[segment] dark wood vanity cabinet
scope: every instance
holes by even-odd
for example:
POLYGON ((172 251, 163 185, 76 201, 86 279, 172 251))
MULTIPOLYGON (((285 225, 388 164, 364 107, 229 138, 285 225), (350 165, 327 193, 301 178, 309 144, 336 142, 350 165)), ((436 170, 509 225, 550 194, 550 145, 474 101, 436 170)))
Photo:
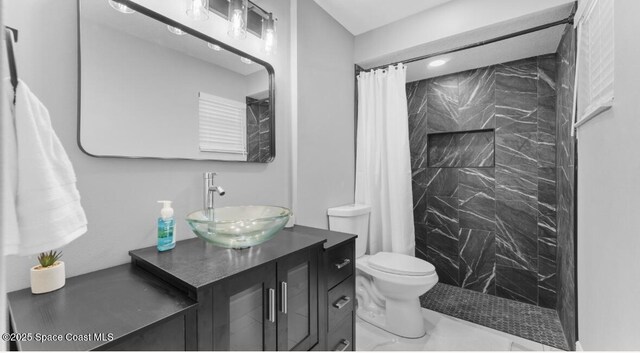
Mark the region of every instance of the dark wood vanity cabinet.
POLYGON ((355 310, 356 306, 355 289, 355 254, 354 250, 355 244, 354 240, 337 244, 325 250, 323 263, 325 268, 326 280, 327 287, 325 292, 326 298, 326 329, 327 333, 326 342, 326 350, 333 351, 350 351, 355 350, 355 310))
POLYGON ((251 351, 272 350, 308 350, 318 343, 318 305, 317 294, 318 272, 318 247, 289 255, 276 261, 242 273, 214 284, 212 289, 213 303, 211 315, 213 319, 213 350, 251 351))
POLYGON ((122 265, 68 279, 66 286, 56 292, 33 296, 28 288, 8 295, 12 331, 21 333, 34 332, 46 334, 113 334, 109 340, 41 342, 22 342, 11 345, 11 349, 28 350, 236 350, 250 351, 271 350, 353 350, 355 294, 354 236, 308 227, 297 226, 284 230, 275 238, 258 246, 241 250, 220 248, 196 239, 182 240, 171 251, 158 252, 156 246, 130 251, 132 265, 122 265))

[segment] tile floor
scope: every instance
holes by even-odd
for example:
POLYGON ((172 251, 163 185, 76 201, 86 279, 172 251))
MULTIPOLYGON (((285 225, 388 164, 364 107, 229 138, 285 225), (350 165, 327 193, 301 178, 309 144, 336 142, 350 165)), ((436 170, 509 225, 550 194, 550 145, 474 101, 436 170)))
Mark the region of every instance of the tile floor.
POLYGON ((566 339, 563 333, 557 311, 481 293, 449 285, 439 283, 420 298, 422 307, 437 312, 456 318, 464 320, 531 341, 538 342, 544 345, 554 347, 565 350, 569 349, 566 339))
POLYGON ((419 339, 404 339, 390 334, 357 318, 356 323, 356 350, 361 351, 558 351, 558 349, 466 321, 426 309, 422 309, 427 329, 427 335, 419 339))

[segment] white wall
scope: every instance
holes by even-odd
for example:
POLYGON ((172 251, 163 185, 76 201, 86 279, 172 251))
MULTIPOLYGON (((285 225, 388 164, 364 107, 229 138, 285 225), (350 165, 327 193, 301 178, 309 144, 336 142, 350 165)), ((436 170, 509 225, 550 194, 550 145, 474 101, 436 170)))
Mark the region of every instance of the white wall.
MULTIPOLYGON (((84 149, 94 155, 159 157, 169 158, 216 159, 212 153, 199 151, 199 102, 198 93, 202 92, 229 99, 245 104, 248 88, 247 76, 172 49, 164 45, 151 42, 101 24, 82 20, 82 58, 81 79, 82 95, 81 116, 82 121, 81 142, 84 149)), ((268 72, 264 69, 254 74, 264 76, 262 91, 268 88, 268 72)))
POLYGON ((613 109, 595 118, 581 127, 578 132, 578 233, 577 237, 578 285, 578 339, 585 350, 640 350, 640 232, 638 224, 640 209, 640 41, 638 41, 640 0, 615 0, 615 101, 613 109))
MULTIPOLYGON (((159 213, 159 206, 155 200, 172 199, 178 220, 177 240, 192 237, 186 223, 179 219, 191 211, 202 207, 202 171, 217 171, 219 184, 225 187, 227 194, 216 202, 221 205, 244 204, 273 204, 286 206, 291 204, 290 182, 291 168, 289 148, 290 127, 289 50, 289 1, 277 0, 259 1, 260 5, 273 11, 279 21, 279 53, 272 61, 276 76, 276 139, 277 154, 274 162, 269 164, 252 164, 229 162, 140 160, 109 158, 92 158, 82 153, 76 143, 78 104, 77 75, 78 69, 76 0, 44 0, 38 1, 6 0, 4 13, 7 24, 20 29, 20 41, 17 46, 18 70, 21 77, 49 109, 54 127, 73 163, 78 177, 78 186, 89 223, 88 233, 62 249, 68 277, 128 262, 128 250, 154 245, 156 241, 155 223, 159 213)), ((10 270, 7 277, 8 290, 29 287, 28 270, 36 261, 35 257, 8 257, 7 266, 10 270)), ((244 49, 261 58, 259 49, 247 41, 244 49)))
POLYGON ((354 66, 353 55, 354 37, 312 0, 308 0, 297 1, 297 42, 298 66, 297 79, 298 153, 298 188, 297 224, 323 228, 328 228, 326 208, 354 202, 355 163, 354 138, 354 66))
POLYGON ((366 67, 374 66, 443 50, 513 32, 562 18, 567 16, 572 0, 551 0, 517 1, 515 5, 513 0, 458 0, 447 2, 441 5, 356 36, 355 45, 355 62, 366 67), (563 5, 564 13, 552 8, 563 5), (539 13, 547 11, 544 15, 539 13))

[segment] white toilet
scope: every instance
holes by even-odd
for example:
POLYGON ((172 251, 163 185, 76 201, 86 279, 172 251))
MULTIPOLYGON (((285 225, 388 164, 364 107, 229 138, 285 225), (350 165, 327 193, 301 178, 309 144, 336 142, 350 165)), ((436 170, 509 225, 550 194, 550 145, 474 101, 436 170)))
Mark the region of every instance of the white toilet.
POLYGON ((353 204, 328 209, 329 225, 331 230, 357 235, 356 244, 356 278, 357 316, 375 326, 401 337, 408 338, 418 338, 424 336, 426 332, 419 300, 419 296, 431 289, 439 280, 433 265, 418 258, 402 254, 383 252, 371 255, 365 255, 369 230, 369 220, 370 206, 353 204))

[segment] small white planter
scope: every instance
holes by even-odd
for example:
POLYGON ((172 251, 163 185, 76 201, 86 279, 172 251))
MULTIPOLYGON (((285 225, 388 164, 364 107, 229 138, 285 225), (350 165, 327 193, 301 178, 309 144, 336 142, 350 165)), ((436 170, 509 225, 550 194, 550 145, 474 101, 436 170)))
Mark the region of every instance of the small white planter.
POLYGON ((65 285, 65 265, 63 261, 57 261, 54 265, 46 268, 41 267, 40 265, 32 267, 30 271, 31 287, 32 294, 40 294, 50 292, 59 289, 65 285))

